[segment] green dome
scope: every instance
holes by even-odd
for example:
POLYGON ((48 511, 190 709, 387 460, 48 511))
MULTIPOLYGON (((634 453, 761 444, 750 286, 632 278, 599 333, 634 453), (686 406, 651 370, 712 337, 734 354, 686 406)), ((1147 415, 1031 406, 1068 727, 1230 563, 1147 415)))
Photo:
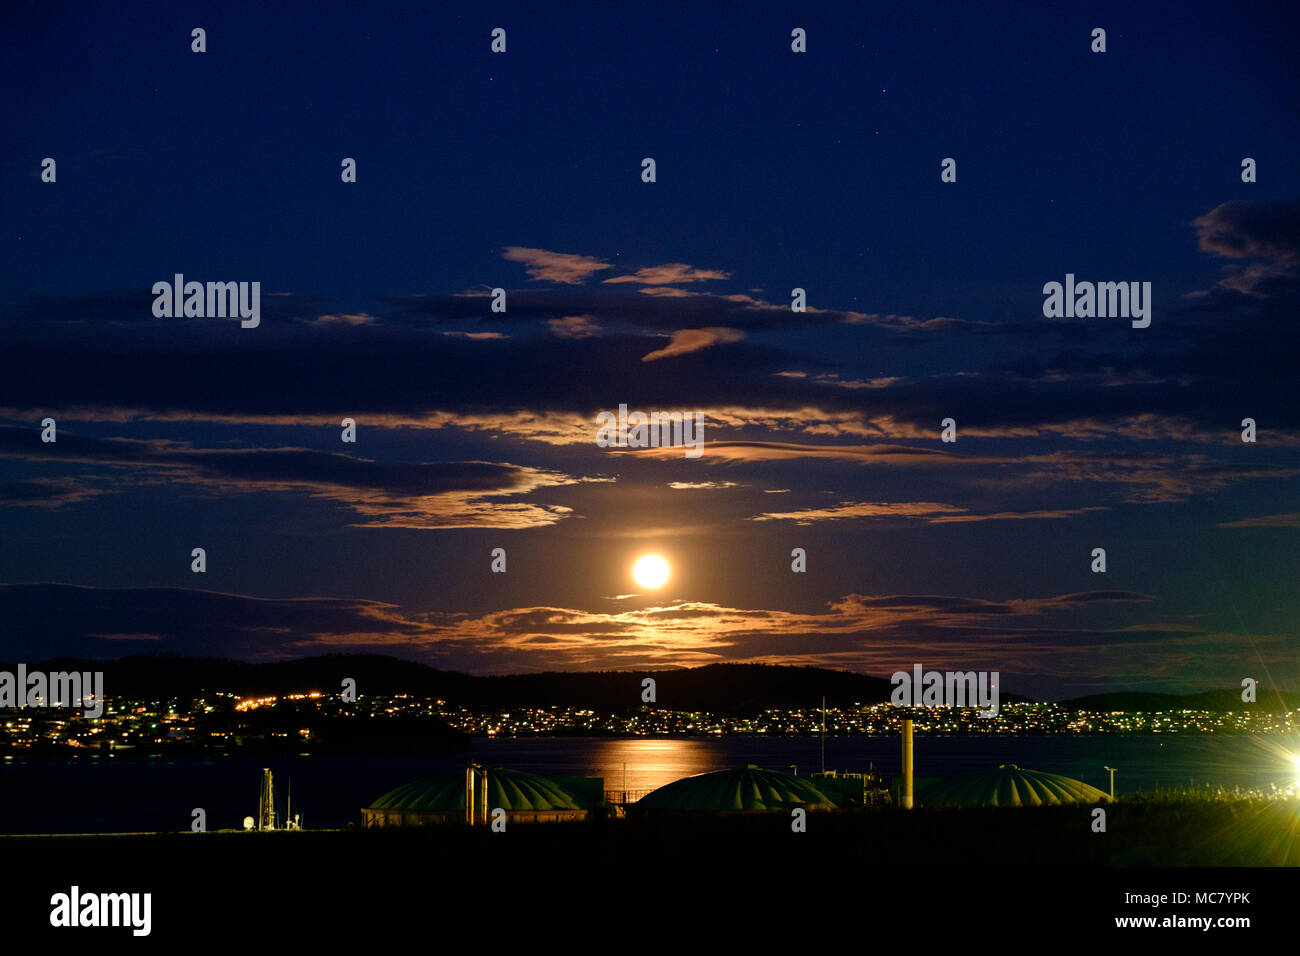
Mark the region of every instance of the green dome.
POLYGON ((1014 765, 1006 764, 993 771, 982 772, 939 781, 917 793, 917 802, 924 806, 1027 806, 1092 803, 1109 799, 1106 793, 1077 779, 1051 773, 1021 769, 1014 765))
MULTIPOLYGON (((488 769, 488 807, 517 811, 581 810, 591 808, 597 804, 588 796, 558 780, 520 771, 488 769)), ((377 810, 444 812, 465 811, 466 783, 464 771, 453 771, 424 778, 401 786, 377 798, 368 809, 377 810)))
POLYGON ((798 807, 810 809, 830 809, 841 807, 841 799, 824 791, 809 779, 761 769, 751 765, 746 767, 700 774, 673 782, 649 793, 634 805, 637 810, 728 812, 789 810, 798 807))

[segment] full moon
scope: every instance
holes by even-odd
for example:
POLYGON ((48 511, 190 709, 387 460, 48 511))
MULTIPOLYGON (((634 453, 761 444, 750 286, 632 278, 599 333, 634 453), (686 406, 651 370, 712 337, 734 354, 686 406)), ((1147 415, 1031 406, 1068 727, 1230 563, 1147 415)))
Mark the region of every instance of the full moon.
POLYGON ((639 559, 635 564, 632 571, 636 583, 643 588, 654 589, 662 586, 668 579, 670 575, 670 568, 666 560, 658 555, 648 555, 639 559))

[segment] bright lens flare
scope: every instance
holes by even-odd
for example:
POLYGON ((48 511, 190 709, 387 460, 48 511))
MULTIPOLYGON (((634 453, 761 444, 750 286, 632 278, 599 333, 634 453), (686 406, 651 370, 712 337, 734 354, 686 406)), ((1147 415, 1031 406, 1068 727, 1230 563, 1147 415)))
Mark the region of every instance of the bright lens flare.
POLYGON ((661 587, 668 579, 670 575, 670 567, 665 559, 657 555, 650 555, 640 558, 634 565, 632 573, 637 584, 643 588, 654 589, 661 587))

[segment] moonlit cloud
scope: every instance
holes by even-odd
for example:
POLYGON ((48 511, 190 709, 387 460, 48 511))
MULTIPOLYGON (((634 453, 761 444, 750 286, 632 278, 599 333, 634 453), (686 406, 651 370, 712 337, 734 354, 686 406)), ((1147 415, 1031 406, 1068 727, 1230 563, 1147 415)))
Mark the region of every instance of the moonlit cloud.
POLYGON ((1217 524, 1218 528, 1289 528, 1300 529, 1300 512, 1287 513, 1253 517, 1217 524))
POLYGON ((1282 202, 1231 201, 1220 205, 1193 221, 1200 250, 1214 255, 1235 260, 1256 259, 1265 261, 1227 267, 1216 288, 1253 296, 1269 295, 1280 288, 1294 290, 1300 279, 1300 201, 1282 202))
MULTIPOLYGON (((847 594, 817 611, 741 608, 693 600, 599 611, 556 605, 507 608, 476 615, 435 612, 412 614, 388 603, 348 598, 263 598, 179 588, 114 589, 47 584, 0 584, 0 612, 8 620, 42 608, 42 636, 17 635, 11 651, 39 660, 52 639, 73 654, 92 656, 113 643, 115 653, 158 652, 195 655, 236 653, 247 659, 267 660, 330 652, 384 652, 450 669, 481 673, 500 672, 507 661, 514 671, 662 668, 732 660, 830 666, 883 677, 918 660, 937 667, 961 661, 964 667, 1000 670, 1007 690, 1066 669, 1076 685, 1164 673, 1172 681, 1185 671, 1178 659, 1201 660, 1207 669, 1227 665, 1244 645, 1264 663, 1286 661, 1294 650, 1282 635, 1237 636, 1157 618, 1138 626, 1112 619, 1154 605, 1152 596, 1132 591, 1097 591, 997 600, 935 594, 847 594), (1087 612, 1112 621, 1084 625, 1079 616, 1087 612)), ((621 606, 639 596, 624 594, 604 599, 621 606)))
POLYGON ((0 484, 0 506, 29 507, 47 510, 56 510, 100 496, 113 494, 115 490, 104 483, 98 483, 84 478, 60 477, 46 477, 0 484))
POLYGON ((583 284, 592 274, 612 267, 595 258, 588 256, 555 252, 534 248, 511 246, 504 249, 502 257, 507 260, 524 264, 526 271, 531 279, 574 285, 583 284))
MULTIPOLYGON (((202 449, 183 443, 160 440, 92 439, 64 433, 50 450, 33 450, 24 430, 0 427, 0 457, 91 466, 117 473, 110 487, 185 487, 198 494, 294 494, 342 505, 359 516, 364 527, 439 529, 462 528, 527 528, 553 524, 573 511, 567 506, 502 500, 585 480, 543 469, 482 461, 434 462, 385 462, 349 455, 289 447, 265 449, 202 449)), ((61 505, 106 492, 109 485, 86 487, 78 483, 51 486, 47 495, 28 501, 20 492, 10 491, 12 505, 49 500, 61 505)))
POLYGON ((695 268, 683 263, 670 263, 663 265, 643 268, 632 274, 613 277, 603 280, 606 284, 631 283, 655 286, 673 285, 710 280, 721 280, 730 278, 730 273, 719 270, 704 270, 695 268))
POLYGON ((758 521, 790 520, 804 525, 824 521, 871 517, 924 517, 939 514, 954 514, 967 510, 953 505, 930 502, 844 502, 831 507, 781 513, 767 513, 755 516, 749 520, 758 521))
POLYGON ((576 315, 550 320, 548 323, 553 334, 561 338, 577 339, 590 337, 597 334, 601 331, 601 327, 594 317, 587 315, 576 315))
POLYGON ((374 316, 364 313, 357 313, 353 314, 324 314, 319 316, 314 320, 317 325, 369 325, 375 322, 374 316))
POLYGON ((779 513, 764 513, 749 519, 755 521, 789 520, 801 525, 811 525, 819 522, 861 518, 917 518, 932 524, 961 523, 1002 520, 1039 520, 1065 518, 1106 509, 1098 506, 1069 509, 1060 509, 1017 512, 969 513, 969 509, 949 504, 930 502, 843 502, 834 506, 779 513))
POLYGON ((674 332, 669 345, 661 349, 653 351, 642 357, 641 362, 648 362, 693 353, 720 344, 739 341, 745 337, 742 331, 735 329, 716 327, 696 329, 685 329, 674 332))

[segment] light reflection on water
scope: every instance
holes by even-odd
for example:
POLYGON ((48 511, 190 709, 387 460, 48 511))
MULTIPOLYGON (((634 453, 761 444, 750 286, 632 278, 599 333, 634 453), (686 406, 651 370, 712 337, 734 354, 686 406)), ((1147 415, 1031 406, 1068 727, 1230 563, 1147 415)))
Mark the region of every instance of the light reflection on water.
MULTIPOLYGON (((914 770, 918 777, 941 777, 992 769, 1003 763, 1072 776, 1106 790, 1110 783, 1104 765, 1117 767, 1116 792, 1122 794, 1164 787, 1213 786, 1256 788, 1293 785, 1296 771, 1289 754, 1300 753, 1300 742, 1259 735, 1106 736, 1076 737, 1057 735, 1033 737, 916 737, 914 770)), ((484 762, 542 773, 603 776, 606 789, 624 789, 623 776, 626 763, 626 789, 637 791, 656 788, 685 776, 750 764, 804 776, 822 767, 819 738, 730 737, 722 738, 663 739, 631 738, 524 738, 475 740, 475 755, 484 762)), ((888 776, 900 773, 900 743, 898 737, 826 737, 825 768, 856 772, 873 765, 888 776)))
POLYGON ((687 776, 735 766, 734 748, 706 739, 585 738, 581 739, 532 740, 508 739, 475 741, 475 752, 482 760, 508 767, 561 775, 591 775, 604 777, 606 789, 650 790, 687 776))

